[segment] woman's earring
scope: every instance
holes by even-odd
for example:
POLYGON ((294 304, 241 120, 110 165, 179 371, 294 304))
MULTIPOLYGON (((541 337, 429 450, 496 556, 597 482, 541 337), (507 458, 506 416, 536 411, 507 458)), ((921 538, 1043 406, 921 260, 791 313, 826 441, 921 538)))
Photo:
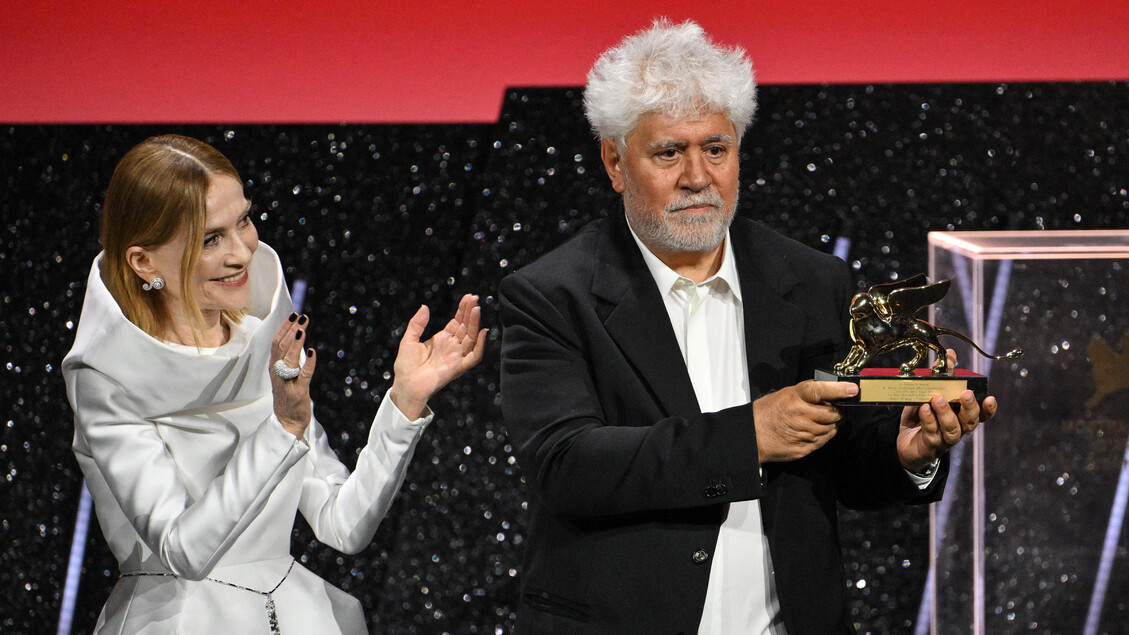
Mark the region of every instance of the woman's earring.
POLYGON ((148 283, 143 283, 142 288, 144 291, 157 290, 162 290, 165 286, 165 281, 160 277, 154 277, 152 281, 148 283))

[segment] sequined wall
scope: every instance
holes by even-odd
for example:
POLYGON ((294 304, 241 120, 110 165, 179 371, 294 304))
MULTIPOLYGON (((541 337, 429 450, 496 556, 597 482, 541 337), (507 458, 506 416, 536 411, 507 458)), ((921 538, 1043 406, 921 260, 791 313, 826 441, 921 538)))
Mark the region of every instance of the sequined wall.
MULTIPOLYGON (((306 279, 312 341, 320 348, 315 405, 342 460, 352 464, 379 396, 387 389, 399 330, 420 302, 446 316, 462 292, 480 293, 491 338, 485 363, 443 392, 434 405, 438 417, 417 451, 401 495, 369 550, 347 557, 320 546, 300 520, 293 551, 312 569, 362 599, 374 631, 393 633, 508 633, 512 627, 525 521, 521 476, 499 416, 497 306, 493 293, 501 277, 566 239, 587 221, 617 209, 574 89, 509 90, 499 124, 479 126, 113 126, 9 127, 0 129, 3 236, 0 240, 3 425, 0 429, 0 536, 0 630, 6 633, 54 632, 82 480, 69 449, 72 427, 58 366, 73 339, 86 273, 97 248, 97 210, 114 164, 130 146, 152 134, 172 131, 203 138, 232 158, 258 208, 260 236, 281 253, 290 280, 306 279)), ((1129 84, 774 86, 762 89, 759 118, 743 143, 741 211, 828 252, 837 237, 848 237, 859 286, 926 269, 925 234, 931 230, 1114 228, 1129 226, 1129 84)), ((843 537, 854 620, 864 632, 906 632, 916 622, 927 562, 927 510, 899 509, 875 513, 844 513, 843 537)), ((74 631, 88 633, 118 572, 94 522, 87 545, 74 631)))

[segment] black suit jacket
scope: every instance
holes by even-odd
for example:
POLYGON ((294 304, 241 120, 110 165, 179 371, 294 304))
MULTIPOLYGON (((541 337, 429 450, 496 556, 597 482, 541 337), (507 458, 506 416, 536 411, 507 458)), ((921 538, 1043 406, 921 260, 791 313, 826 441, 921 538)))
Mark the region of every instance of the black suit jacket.
MULTIPOLYGON (((837 531, 837 501, 856 509, 930 500, 943 488, 943 474, 923 493, 907 477, 896 458, 897 417, 886 411, 879 418, 845 420, 833 441, 801 461, 765 465, 761 477, 751 405, 701 413, 661 297, 621 214, 591 223, 567 243, 502 281, 500 292, 504 328, 501 383, 504 420, 529 488, 531 519, 527 531, 517 633, 695 633, 702 613, 711 564, 725 503, 759 498, 775 571, 775 583, 786 627, 794 635, 850 632, 837 531)), ((742 290, 750 388, 755 397, 809 378, 817 366, 827 367, 847 348, 846 309, 851 296, 848 273, 842 261, 780 236, 758 223, 738 217, 729 230, 742 290)))

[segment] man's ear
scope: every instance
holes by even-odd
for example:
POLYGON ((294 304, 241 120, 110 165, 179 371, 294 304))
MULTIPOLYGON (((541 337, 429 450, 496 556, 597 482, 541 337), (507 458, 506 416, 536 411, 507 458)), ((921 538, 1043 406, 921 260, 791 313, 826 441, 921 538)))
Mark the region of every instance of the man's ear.
POLYGON ((611 181, 613 189, 622 194, 625 189, 621 163, 622 163, 622 157, 616 143, 613 139, 605 138, 601 138, 601 157, 606 171, 611 181))
POLYGON ((126 261, 132 270, 145 282, 149 282, 155 277, 161 275, 154 267, 153 259, 150 254, 149 250, 139 246, 131 246, 126 251, 126 261))

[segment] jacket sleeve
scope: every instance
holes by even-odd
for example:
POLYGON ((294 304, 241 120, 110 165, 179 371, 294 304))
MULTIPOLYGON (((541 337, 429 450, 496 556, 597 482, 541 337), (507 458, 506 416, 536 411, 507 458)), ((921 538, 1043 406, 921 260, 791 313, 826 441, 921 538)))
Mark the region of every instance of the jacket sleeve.
POLYGON ((367 442, 359 456, 354 470, 351 474, 330 448, 325 431, 315 418, 307 432, 311 450, 303 481, 300 509, 320 541, 344 553, 356 553, 369 545, 378 526, 392 504, 405 476, 409 462, 423 430, 434 416, 429 410, 424 418, 412 421, 405 417, 386 394, 371 425, 367 442))
POLYGON ((76 452, 87 453, 137 534, 171 572, 194 581, 206 577, 236 539, 261 512, 274 489, 290 470, 308 451, 308 445, 285 430, 272 413, 253 434, 238 445, 223 471, 196 497, 192 496, 181 478, 177 466, 154 422, 144 419, 130 408, 130 401, 122 387, 92 368, 77 368, 69 380, 76 421, 76 452))
POLYGON ((501 383, 503 415, 508 433, 514 440, 523 474, 542 502, 557 513, 580 518, 610 517, 706 506, 715 503, 756 498, 762 494, 752 413, 748 405, 687 417, 663 417, 643 387, 633 392, 617 382, 630 378, 597 377, 592 362, 593 355, 614 355, 614 351, 592 351, 595 346, 615 347, 611 341, 594 344, 578 333, 577 318, 565 317, 570 309, 556 304, 520 273, 505 277, 500 288, 503 334, 501 383), (640 419, 609 423, 600 394, 599 382, 618 411, 640 419))

